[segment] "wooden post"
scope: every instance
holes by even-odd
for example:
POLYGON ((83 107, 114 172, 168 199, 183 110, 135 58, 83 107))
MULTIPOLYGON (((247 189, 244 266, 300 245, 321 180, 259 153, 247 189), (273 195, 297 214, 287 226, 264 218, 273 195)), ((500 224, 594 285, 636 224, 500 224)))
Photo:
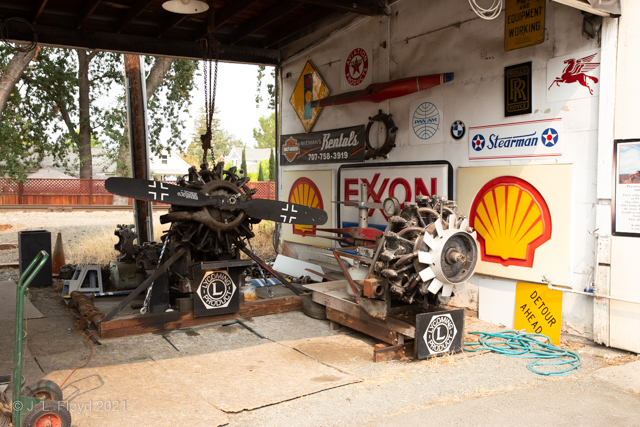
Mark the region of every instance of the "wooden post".
MULTIPOLYGON (((140 55, 125 54, 124 57, 126 78, 128 83, 127 87, 129 115, 129 136, 132 161, 132 169, 133 177, 141 179, 149 179, 146 132, 146 113, 144 92, 144 84, 142 80, 140 55)), ((151 209, 150 202, 134 200, 134 213, 139 245, 151 241, 152 233, 151 209)))
POLYGON ((18 204, 23 204, 23 197, 24 187, 24 183, 23 181, 19 181, 18 184, 18 204))
POLYGON ((92 205, 93 203, 93 177, 89 178, 89 205, 92 205))

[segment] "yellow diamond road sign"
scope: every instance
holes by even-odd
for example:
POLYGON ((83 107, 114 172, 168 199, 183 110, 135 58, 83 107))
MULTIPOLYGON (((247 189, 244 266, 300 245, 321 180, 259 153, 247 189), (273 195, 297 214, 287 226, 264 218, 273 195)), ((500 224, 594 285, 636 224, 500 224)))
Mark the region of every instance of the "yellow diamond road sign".
POLYGON ((327 97, 329 93, 329 89, 325 84, 320 75, 316 70, 310 61, 307 61, 291 97, 290 102, 303 125, 306 133, 310 132, 320 112, 321 107, 313 107, 311 102, 327 97))

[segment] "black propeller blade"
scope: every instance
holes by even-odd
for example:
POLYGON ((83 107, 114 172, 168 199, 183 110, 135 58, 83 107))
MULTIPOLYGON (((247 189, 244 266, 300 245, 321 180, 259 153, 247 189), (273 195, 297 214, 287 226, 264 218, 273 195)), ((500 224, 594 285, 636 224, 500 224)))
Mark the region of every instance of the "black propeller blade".
POLYGON ((321 225, 327 222, 328 216, 325 211, 298 204, 264 199, 257 199, 242 201, 233 197, 217 196, 207 196, 199 192, 182 187, 157 181, 129 178, 112 177, 106 180, 104 188, 111 193, 140 200, 155 201, 182 206, 212 206, 225 210, 242 210, 251 217, 261 219, 290 224, 313 225, 321 225))

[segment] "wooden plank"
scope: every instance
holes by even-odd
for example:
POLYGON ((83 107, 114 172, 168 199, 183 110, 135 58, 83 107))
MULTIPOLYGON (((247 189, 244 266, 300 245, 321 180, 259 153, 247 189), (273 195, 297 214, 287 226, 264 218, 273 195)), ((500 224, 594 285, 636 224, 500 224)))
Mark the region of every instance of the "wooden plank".
POLYGON ((260 300, 244 303, 240 305, 240 309, 238 313, 238 317, 245 318, 276 314, 292 311, 300 311, 302 308, 302 296, 292 296, 290 297, 278 298, 266 300, 260 300))
POLYGON ((396 360, 400 360, 404 358, 413 357, 414 351, 414 342, 412 341, 405 344, 401 345, 382 347, 377 346, 374 350, 373 361, 376 362, 380 362, 396 360))
MULTIPOLYGON (((368 315, 364 309, 357 304, 348 300, 338 297, 333 294, 340 291, 330 291, 333 293, 326 293, 314 291, 311 299, 318 303, 347 314, 352 317, 358 318, 361 321, 377 324, 390 329, 409 338, 415 338, 415 327, 412 325, 399 319, 389 316, 385 323, 368 315)), ((337 282, 328 282, 331 283, 339 283, 337 282)), ((346 283, 346 281, 341 282, 346 283)))
POLYGON ((313 4, 346 12, 369 16, 378 15, 382 15, 384 12, 384 7, 380 4, 385 4, 371 0, 359 0, 357 3, 349 0, 300 0, 305 3, 313 4))
POLYGON ((0 250, 8 250, 17 249, 18 247, 18 245, 16 244, 0 244, 0 250))
POLYGON ((17 262, 10 262, 8 263, 0 263, 0 268, 15 267, 19 267, 19 263, 17 262))
POLYGON ((351 328, 393 345, 398 345, 398 338, 397 333, 391 330, 383 324, 382 325, 372 322, 367 322, 337 310, 327 307, 327 318, 332 321, 351 328))
POLYGON ((300 7, 300 4, 292 0, 288 0, 279 3, 270 9, 266 11, 239 28, 240 29, 233 34, 230 44, 234 45, 246 37, 258 31, 273 22, 281 18, 288 13, 300 7))
POLYGON ((196 326, 209 323, 216 323, 222 321, 234 320, 238 317, 236 313, 194 318, 192 312, 184 314, 177 312, 172 313, 162 313, 155 315, 138 316, 134 318, 116 319, 106 322, 100 322, 99 327, 100 335, 101 339, 112 338, 156 332, 172 330, 196 326))
POLYGON ((265 38, 263 45, 265 48, 269 48, 273 46, 277 43, 295 34, 300 32, 306 28, 311 26, 324 18, 338 12, 331 9, 321 7, 317 7, 306 13, 303 17, 288 25, 279 31, 273 33, 265 38))
POLYGON ((93 1, 86 2, 84 7, 78 19, 77 29, 80 30, 86 22, 90 15, 95 11, 102 1, 103 0, 91 0, 93 1))
POLYGON ((117 317, 112 320, 98 324, 101 339, 134 335, 185 328, 206 324, 232 320, 239 318, 246 318, 301 310, 302 298, 297 296, 254 301, 241 304, 239 312, 235 313, 194 318, 193 312, 185 313, 176 312, 141 315, 136 315, 117 317))
POLYGON ((177 14, 172 17, 161 25, 158 30, 158 38, 163 37, 166 33, 185 20, 189 16, 185 14, 177 14))
POLYGON ((137 0, 131 7, 120 22, 118 29, 118 33, 122 32, 126 27, 130 24, 143 12, 152 4, 154 0, 137 0))
POLYGON ((35 13, 33 18, 32 21, 33 24, 36 24, 46 5, 48 1, 49 0, 39 0, 35 9, 35 13))

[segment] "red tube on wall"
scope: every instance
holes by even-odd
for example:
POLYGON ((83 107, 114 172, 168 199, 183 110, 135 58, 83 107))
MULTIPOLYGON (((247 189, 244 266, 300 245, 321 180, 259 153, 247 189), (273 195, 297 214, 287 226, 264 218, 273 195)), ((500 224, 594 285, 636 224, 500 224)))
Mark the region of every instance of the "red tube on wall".
POLYGON ((437 74, 407 78, 385 83, 372 84, 363 90, 345 93, 320 99, 311 103, 312 107, 326 107, 349 104, 359 102, 372 102, 376 103, 395 98, 400 97, 428 89, 453 80, 454 73, 437 74))

